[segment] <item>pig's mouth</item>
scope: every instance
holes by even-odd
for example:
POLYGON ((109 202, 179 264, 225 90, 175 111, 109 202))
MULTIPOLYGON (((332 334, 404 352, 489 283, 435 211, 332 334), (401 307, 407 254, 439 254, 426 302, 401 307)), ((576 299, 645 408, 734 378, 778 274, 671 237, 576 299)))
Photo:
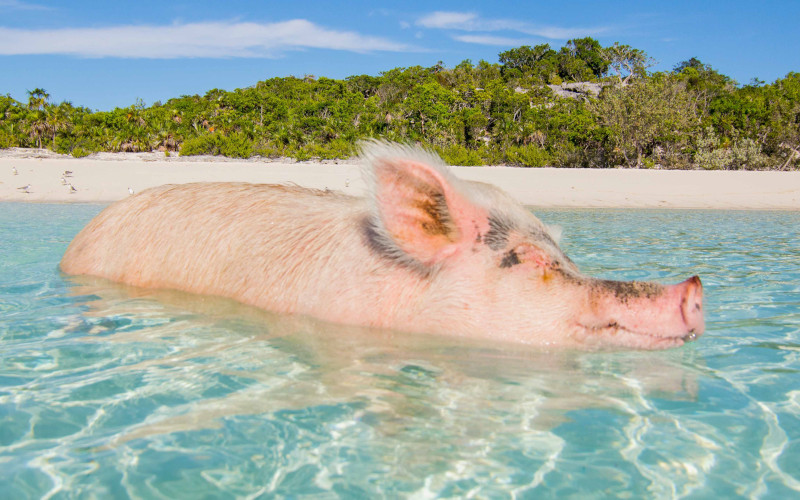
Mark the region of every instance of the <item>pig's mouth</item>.
POLYGON ((587 343, 599 346, 609 346, 628 347, 644 349, 662 349, 681 346, 685 343, 696 340, 701 334, 693 329, 685 333, 675 335, 661 334, 629 329, 615 321, 604 324, 596 325, 579 324, 586 334, 587 343))

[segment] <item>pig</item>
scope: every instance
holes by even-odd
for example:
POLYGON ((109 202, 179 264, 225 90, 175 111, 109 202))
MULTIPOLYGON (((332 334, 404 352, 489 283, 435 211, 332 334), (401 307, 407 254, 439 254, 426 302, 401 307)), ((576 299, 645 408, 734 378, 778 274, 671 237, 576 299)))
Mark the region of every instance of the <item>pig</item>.
POLYGON ((702 285, 697 275, 675 285, 602 280, 583 275, 559 247, 552 231, 517 201, 495 186, 458 179, 434 153, 416 146, 374 141, 361 144, 367 193, 364 198, 290 185, 260 185, 234 182, 167 185, 149 189, 108 206, 72 240, 59 266, 65 274, 96 276, 131 285, 222 296, 274 312, 310 316, 328 322, 547 347, 590 348, 611 347, 657 349, 679 346, 703 334, 702 285))

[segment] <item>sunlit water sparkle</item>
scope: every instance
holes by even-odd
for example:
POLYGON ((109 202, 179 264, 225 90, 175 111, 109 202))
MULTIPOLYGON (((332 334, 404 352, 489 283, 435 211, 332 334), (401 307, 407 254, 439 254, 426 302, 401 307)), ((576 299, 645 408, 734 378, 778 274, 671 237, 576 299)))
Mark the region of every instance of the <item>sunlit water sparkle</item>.
POLYGON ((562 246, 586 273, 610 279, 652 279, 672 283, 698 273, 704 282, 707 331, 696 343, 662 352, 550 352, 334 326, 268 314, 221 299, 130 288, 99 280, 64 277, 56 267, 69 241, 102 207, 91 205, 5 204, 0 210, 0 498, 261 498, 284 497, 345 498, 405 497, 554 498, 580 497, 797 498, 800 494, 800 212, 607 210, 536 211, 544 221, 564 227, 562 246))

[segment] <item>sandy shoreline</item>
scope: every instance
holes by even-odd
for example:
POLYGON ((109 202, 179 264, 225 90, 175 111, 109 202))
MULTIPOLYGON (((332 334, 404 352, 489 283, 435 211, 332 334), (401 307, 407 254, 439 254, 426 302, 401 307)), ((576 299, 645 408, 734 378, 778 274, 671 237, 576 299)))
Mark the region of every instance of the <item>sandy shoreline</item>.
MULTIPOLYGON (((206 181, 243 181, 257 183, 293 183, 303 186, 341 191, 360 196, 364 188, 357 161, 294 162, 290 160, 237 160, 213 158, 167 158, 161 153, 135 154, 105 154, 79 159, 29 150, 0 150, 0 201, 107 203, 129 196, 128 188, 138 191, 161 184, 206 181), (67 169, 73 173, 67 180, 77 189, 73 193, 60 179, 67 169), (31 185, 28 194, 18 188, 31 185)), ((455 167, 455 174, 462 178, 495 184, 525 204, 536 207, 602 208, 765 209, 800 210, 800 172, 682 171, 619 169, 563 169, 551 168, 531 169, 508 167, 455 167)))

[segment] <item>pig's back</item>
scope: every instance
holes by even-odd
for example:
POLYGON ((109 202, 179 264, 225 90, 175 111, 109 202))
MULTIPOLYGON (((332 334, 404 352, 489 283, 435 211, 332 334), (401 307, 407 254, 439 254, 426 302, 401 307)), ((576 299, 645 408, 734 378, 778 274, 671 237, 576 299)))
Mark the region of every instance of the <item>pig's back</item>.
POLYGON ((226 296, 259 306, 266 290, 279 284, 286 288, 287 279, 298 280, 298 270, 315 269, 315 261, 340 251, 342 246, 352 245, 355 236, 358 216, 364 210, 361 200, 341 194, 290 186, 257 185, 241 183, 197 183, 156 187, 111 205, 103 211, 80 232, 69 246, 61 262, 64 273, 93 275, 136 286, 167 288, 226 296))

